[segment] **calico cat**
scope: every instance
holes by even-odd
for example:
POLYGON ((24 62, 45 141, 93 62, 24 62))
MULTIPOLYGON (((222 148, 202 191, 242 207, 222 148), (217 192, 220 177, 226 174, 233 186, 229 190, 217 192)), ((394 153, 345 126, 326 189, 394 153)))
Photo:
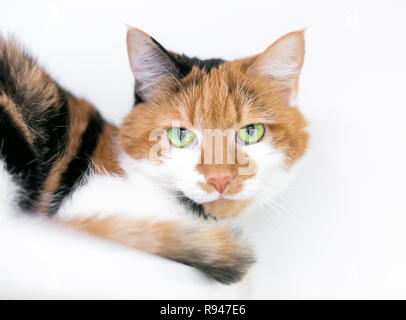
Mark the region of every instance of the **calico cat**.
POLYGON ((74 96, 55 82, 15 41, 0 39, 0 203, 2 211, 48 216, 51 221, 141 250, 196 267, 221 283, 233 283, 242 278, 254 261, 252 250, 239 231, 228 225, 226 219, 257 210, 285 188, 291 176, 291 168, 304 153, 307 145, 306 121, 295 105, 299 77, 304 57, 304 37, 302 31, 289 33, 278 40, 262 53, 252 57, 231 61, 219 59, 201 60, 168 51, 154 39, 140 30, 133 28, 126 33, 130 66, 135 78, 135 103, 120 127, 107 123, 90 103, 74 96))

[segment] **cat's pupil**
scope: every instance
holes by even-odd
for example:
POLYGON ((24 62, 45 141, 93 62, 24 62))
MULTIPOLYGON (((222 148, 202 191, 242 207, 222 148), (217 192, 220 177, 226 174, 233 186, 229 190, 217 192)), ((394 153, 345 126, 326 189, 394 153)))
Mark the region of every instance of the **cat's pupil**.
POLYGON ((184 141, 183 140, 186 134, 186 129, 184 128, 179 128, 179 136, 178 134, 180 141, 184 141))
POLYGON ((253 136, 255 132, 255 126, 253 125, 248 125, 246 128, 246 130, 249 136, 253 136))

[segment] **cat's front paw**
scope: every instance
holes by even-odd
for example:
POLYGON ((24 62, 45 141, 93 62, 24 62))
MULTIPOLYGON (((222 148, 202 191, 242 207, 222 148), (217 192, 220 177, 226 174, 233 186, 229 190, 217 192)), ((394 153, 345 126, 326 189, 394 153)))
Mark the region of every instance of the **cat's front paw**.
POLYGON ((230 229, 222 226, 206 228, 197 232, 191 237, 189 237, 188 250, 185 251, 183 256, 179 261, 192 266, 204 272, 205 274, 223 284, 231 284, 241 280, 255 261, 255 258, 252 250, 243 237, 240 231, 236 229, 230 229))

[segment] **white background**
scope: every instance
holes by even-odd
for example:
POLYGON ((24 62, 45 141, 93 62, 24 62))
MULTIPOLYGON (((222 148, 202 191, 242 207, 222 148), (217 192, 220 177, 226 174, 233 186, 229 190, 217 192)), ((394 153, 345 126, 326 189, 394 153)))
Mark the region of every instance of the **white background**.
POLYGON ((39 58, 39 62, 67 89, 88 99, 98 107, 107 119, 118 123, 131 108, 133 83, 128 64, 125 43, 126 23, 141 28, 169 49, 204 58, 219 57, 230 59, 254 54, 263 50, 277 38, 285 33, 306 27, 306 56, 299 92, 299 104, 310 123, 311 141, 307 155, 298 167, 296 180, 285 194, 280 208, 267 218, 247 217, 246 232, 256 244, 259 261, 252 271, 246 288, 251 298, 357 298, 380 297, 406 298, 406 207, 405 203, 406 155, 406 108, 404 97, 406 78, 405 2, 397 1, 155 1, 148 0, 114 1, 12 1, 0 0, 0 30, 4 33, 12 32, 39 58))

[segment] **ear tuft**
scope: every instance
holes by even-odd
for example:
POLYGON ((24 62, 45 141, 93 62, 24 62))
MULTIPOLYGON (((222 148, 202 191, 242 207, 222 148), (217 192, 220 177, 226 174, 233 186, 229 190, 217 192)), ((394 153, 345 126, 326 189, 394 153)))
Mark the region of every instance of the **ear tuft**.
POLYGON ((130 65, 135 78, 135 86, 136 94, 146 101, 149 98, 153 91, 160 83, 166 79, 174 78, 178 77, 179 73, 178 69, 167 51, 157 42, 151 37, 140 29, 134 28, 130 28, 127 32, 127 46, 130 65))

